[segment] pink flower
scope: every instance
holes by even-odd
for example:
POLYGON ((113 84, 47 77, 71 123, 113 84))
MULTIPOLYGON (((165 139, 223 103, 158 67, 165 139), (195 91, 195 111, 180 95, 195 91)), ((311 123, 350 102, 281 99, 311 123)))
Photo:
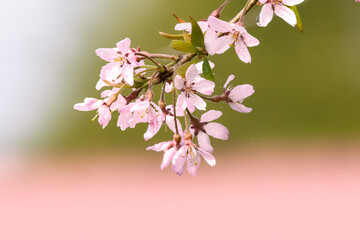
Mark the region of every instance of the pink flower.
POLYGON ((214 156, 210 153, 196 146, 191 140, 192 139, 187 139, 186 141, 185 139, 185 144, 181 147, 180 148, 173 157, 172 161, 172 165, 173 171, 179 175, 182 175, 184 171, 184 166, 186 161, 186 163, 188 172, 193 176, 197 175, 198 168, 200 165, 201 160, 200 156, 204 158, 204 159, 210 166, 214 166, 216 163, 214 156))
POLYGON ((141 98, 134 103, 130 109, 131 112, 133 112, 132 118, 129 122, 129 126, 133 128, 135 127, 137 123, 144 122, 145 122, 149 123, 148 128, 145 134, 144 133, 144 138, 146 141, 152 138, 160 129, 162 125, 162 123, 165 119, 161 109, 154 103, 147 99, 141 98))
MULTIPOLYGON (((117 48, 101 48, 96 50, 96 54, 103 59, 110 62, 102 68, 100 76, 101 79, 111 81, 109 82, 119 83, 123 80, 128 84, 132 86, 134 83, 134 66, 140 66, 140 63, 136 59, 134 53, 136 50, 130 48, 131 40, 127 38, 117 43, 117 48)), ((100 83, 99 87, 102 85, 100 83)))
POLYGON ((91 111, 97 109, 98 111, 99 118, 98 119, 99 124, 104 128, 106 127, 111 119, 111 113, 109 108, 105 103, 104 101, 92 98, 85 98, 84 102, 82 103, 78 103, 74 105, 74 109, 76 110, 83 111, 91 111))
MULTIPOLYGON (((203 67, 204 61, 202 61, 197 63, 196 62, 195 66, 197 69, 199 75, 202 74, 203 74, 203 67)), ((173 84, 174 86, 173 82, 170 83, 166 82, 165 85, 165 92, 167 92, 168 93, 173 91, 173 84)), ((209 61, 209 63, 212 70, 215 66, 215 64, 213 62, 209 61)))
POLYGON ((177 111, 182 112, 187 108, 191 112, 195 111, 195 108, 202 110, 206 110, 206 103, 201 97, 196 94, 197 92, 201 93, 205 95, 210 95, 214 92, 215 83, 200 77, 199 73, 195 65, 193 63, 187 70, 185 79, 178 75, 175 78, 175 87, 179 90, 181 90, 181 94, 178 96, 177 103, 177 107, 178 107, 177 111))
POLYGON ((210 110, 202 115, 200 121, 190 126, 192 127, 191 128, 194 133, 197 137, 199 146, 206 151, 212 154, 213 150, 213 149, 210 142, 209 136, 211 136, 218 139, 227 140, 229 137, 229 132, 227 128, 221 124, 219 123, 211 122, 217 119, 221 116, 222 116, 222 111, 210 110))
POLYGON ((264 4, 260 13, 257 23, 257 25, 262 27, 266 27, 272 19, 274 13, 285 21, 292 26, 295 26, 297 22, 296 16, 294 12, 289 8, 286 6, 293 6, 301 3, 305 0, 259 0, 260 3, 264 4))
POLYGON ((228 84, 236 77, 234 75, 230 75, 227 81, 224 86, 224 93, 225 91, 228 97, 228 101, 229 105, 233 110, 244 113, 248 113, 252 111, 252 108, 247 108, 241 103, 245 100, 244 99, 250 96, 255 92, 253 86, 247 84, 235 86, 233 89, 227 89, 228 84))
POLYGON ((84 102, 82 103, 78 103, 74 105, 74 109, 80 111, 92 111, 99 108, 104 102, 103 100, 99 100, 94 98, 85 98, 84 102))
POLYGON ((160 167, 162 171, 163 170, 168 166, 173 159, 178 150, 178 145, 175 140, 171 140, 171 141, 162 142, 158 144, 156 144, 150 147, 146 148, 146 150, 152 150, 158 152, 159 152, 163 151, 164 153, 162 162, 160 167))
POLYGON ((247 63, 251 63, 251 57, 247 47, 251 47, 259 45, 259 41, 247 32, 246 29, 238 24, 230 23, 226 22, 214 17, 210 16, 208 21, 210 28, 220 33, 224 33, 226 35, 219 38, 214 37, 214 32, 210 32, 210 36, 206 37, 206 43, 207 41, 206 48, 210 50, 209 54, 221 53, 226 51, 231 45, 235 45, 235 50, 238 56, 243 62, 247 63))

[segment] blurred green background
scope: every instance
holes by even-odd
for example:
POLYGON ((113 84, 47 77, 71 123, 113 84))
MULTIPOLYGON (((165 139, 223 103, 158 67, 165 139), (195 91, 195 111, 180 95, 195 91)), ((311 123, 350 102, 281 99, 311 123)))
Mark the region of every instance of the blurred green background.
MULTIPOLYGON (((220 92, 229 74, 236 74, 233 84, 251 83, 256 91, 254 95, 245 100, 244 105, 254 108, 251 114, 243 114, 233 111, 225 104, 209 104, 208 109, 215 108, 224 112, 224 116, 218 120, 230 129, 230 141, 224 142, 215 139, 211 141, 216 146, 234 145, 240 143, 254 144, 275 140, 288 141, 292 140, 333 139, 360 139, 360 75, 359 71, 360 41, 360 5, 351 0, 309 0, 298 6, 304 26, 304 33, 300 32, 277 17, 264 29, 254 24, 261 7, 254 7, 246 17, 245 26, 250 33, 260 40, 260 45, 249 49, 253 60, 251 64, 243 64, 232 49, 220 56, 214 56, 209 59, 216 64, 215 70, 217 86, 216 91, 220 92)), ((148 146, 163 140, 167 140, 170 133, 162 134, 163 130, 149 142, 145 142, 142 137, 147 128, 147 124, 122 132, 116 125, 117 118, 113 117, 111 123, 103 130, 98 124, 90 122, 95 112, 80 112, 73 110, 73 104, 83 101, 86 96, 99 98, 99 93, 94 89, 101 67, 106 63, 94 54, 95 49, 103 47, 114 47, 116 43, 126 37, 131 37, 133 47, 139 46, 146 52, 170 52, 169 41, 156 33, 160 31, 175 33, 173 28, 177 21, 170 14, 175 13, 184 18, 190 15, 197 19, 205 19, 214 9, 220 5, 221 1, 202 1, 184 0, 180 1, 152 0, 123 1, 119 0, 106 0, 86 3, 77 8, 85 15, 81 20, 75 19, 71 22, 77 26, 73 31, 81 32, 75 40, 77 50, 70 53, 61 60, 66 63, 58 71, 62 73, 63 79, 58 99, 44 115, 42 127, 24 142, 26 146, 41 148, 76 149, 87 149, 107 147, 119 149, 136 146, 137 151, 145 151, 141 147, 148 146)), ((241 9, 246 1, 231 1, 229 5, 223 12, 221 19, 229 20, 241 9)), ((63 18, 68 18, 65 9, 63 18)), ((65 31, 64 34, 73 34, 65 31)))

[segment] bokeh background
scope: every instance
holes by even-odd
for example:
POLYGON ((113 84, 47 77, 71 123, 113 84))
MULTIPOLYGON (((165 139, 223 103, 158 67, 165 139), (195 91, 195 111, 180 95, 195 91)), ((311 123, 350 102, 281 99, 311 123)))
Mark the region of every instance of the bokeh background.
MULTIPOLYGON (((189 176, 178 177, 169 170, 160 172, 161 154, 145 152, 145 147, 166 139, 169 133, 159 134, 147 143, 142 138, 146 125, 122 132, 113 120, 104 130, 97 124, 90 121, 94 113, 73 111, 73 105, 88 96, 99 97, 95 87, 101 67, 106 63, 95 55, 95 48, 112 47, 122 38, 131 37, 133 45, 150 52, 169 52, 168 41, 156 33, 160 31, 172 33, 176 21, 170 14, 175 13, 184 18, 190 15, 197 19, 205 19, 222 1, 111 0, 35 1, 9 1, 1 5, 0 16, 2 57, 0 66, 2 70, 0 137, 0 204, 1 239, 71 239, 174 239, 199 237, 213 239, 359 239, 360 217, 360 84, 359 62, 360 50, 360 4, 350 0, 308 0, 299 6, 304 28, 303 34, 276 17, 267 28, 256 27, 255 20, 261 8, 256 7, 248 14, 245 23, 249 32, 260 40, 260 46, 249 49, 253 60, 251 64, 243 64, 232 50, 210 59, 216 63, 215 76, 219 92, 230 74, 236 74, 236 84, 250 83, 255 87, 255 94, 245 101, 245 105, 254 108, 251 114, 240 114, 221 104, 208 106, 218 108, 225 113, 219 121, 230 129, 230 141, 212 140, 218 165, 212 169, 203 163, 196 179, 189 176)), ((245 1, 232 1, 222 14, 222 19, 229 20, 241 9, 245 1)))

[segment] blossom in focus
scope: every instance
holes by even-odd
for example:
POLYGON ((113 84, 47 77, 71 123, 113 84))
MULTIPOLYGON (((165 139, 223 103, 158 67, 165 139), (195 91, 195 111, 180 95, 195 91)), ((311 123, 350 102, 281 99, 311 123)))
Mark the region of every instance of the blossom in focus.
MULTIPOLYGON (((161 109, 154 103, 150 100, 145 98, 140 98, 135 102, 129 110, 133 113, 132 117, 129 121, 129 125, 132 129, 133 128, 135 127, 137 123, 145 122, 149 123, 148 128, 145 134, 144 133, 144 138, 146 141, 152 138, 160 129, 162 125, 162 123, 165 119, 161 109)), ((121 112, 120 115, 121 117, 121 112)))
POLYGON ((206 110, 206 103, 201 97, 196 94, 198 92, 205 95, 210 95, 214 92, 215 83, 211 81, 205 79, 200 76, 196 66, 193 64, 187 69, 185 79, 178 75, 175 78, 175 85, 176 89, 180 90, 181 92, 177 100, 177 110, 180 112, 184 111, 187 108, 191 112, 195 111, 195 108, 202 110, 206 110))
POLYGON ((104 128, 106 127, 111 119, 111 113, 109 108, 105 103, 103 100, 100 100, 92 98, 85 98, 84 102, 82 103, 78 103, 74 105, 74 109, 80 111, 91 111, 97 109, 99 117, 98 120, 100 125, 104 128))
POLYGON ((211 122, 222 116, 222 111, 210 110, 202 115, 199 122, 195 123, 196 124, 191 125, 191 129, 197 137, 199 146, 206 151, 212 154, 213 150, 213 149, 211 145, 209 136, 211 136, 218 139, 227 140, 229 137, 229 132, 227 128, 221 124, 219 123, 211 122))
POLYGON ((235 87, 231 89, 227 89, 228 84, 236 77, 234 75, 230 75, 227 81, 224 86, 224 91, 226 94, 228 98, 228 103, 231 108, 236 111, 243 113, 250 113, 252 110, 252 108, 245 107, 242 103, 244 99, 250 96, 255 92, 253 86, 246 84, 235 86, 235 87))
POLYGON ((179 175, 181 175, 184 173, 184 169, 185 161, 187 166, 187 171, 193 176, 197 175, 198 167, 200 166, 201 158, 202 156, 206 162, 211 166, 214 166, 216 163, 214 156, 210 153, 198 147, 193 143, 191 139, 186 139, 184 145, 177 151, 172 160, 172 165, 173 171, 179 175))
POLYGON ((227 50, 230 46, 235 45, 235 50, 240 60, 246 63, 251 63, 251 57, 247 47, 251 47, 259 45, 259 41, 247 32, 246 29, 238 24, 230 23, 224 21, 214 17, 210 16, 208 21, 209 27, 219 33, 223 33, 226 35, 219 38, 212 36, 208 36, 206 40, 207 44, 207 49, 209 49, 209 54, 221 53, 227 50))
POLYGON ((299 4, 303 2, 305 0, 259 0, 260 4, 264 4, 260 13, 257 23, 257 25, 262 27, 266 27, 272 19, 274 13, 285 21, 292 26, 295 26, 297 23, 296 15, 295 15, 294 11, 287 7, 288 6, 294 6, 299 4))
MULTIPOLYGON (((119 83, 123 81, 132 86, 134 83, 134 67, 142 64, 137 61, 134 53, 136 50, 130 48, 131 40, 127 38, 117 43, 117 48, 101 48, 96 50, 96 54, 103 59, 109 63, 104 66, 101 70, 100 78, 114 83, 119 83)), ((102 87, 102 83, 98 83, 98 87, 102 87)))

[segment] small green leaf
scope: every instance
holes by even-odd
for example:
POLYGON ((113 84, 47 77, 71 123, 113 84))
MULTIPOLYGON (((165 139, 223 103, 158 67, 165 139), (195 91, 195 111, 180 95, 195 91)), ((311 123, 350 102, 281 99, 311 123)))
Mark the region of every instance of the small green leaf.
POLYGON ((162 32, 159 32, 160 35, 168 39, 172 39, 172 40, 174 39, 179 40, 183 39, 183 35, 181 34, 179 34, 175 35, 162 32))
POLYGON ((185 31, 183 31, 183 39, 186 41, 184 42, 191 43, 191 35, 190 35, 185 31))
POLYGON ((186 41, 177 40, 173 40, 171 43, 171 47, 176 50, 184 52, 194 53, 198 53, 200 52, 195 46, 190 43, 184 42, 186 41))
POLYGON ((199 47, 204 47, 204 36, 202 31, 197 22, 191 17, 190 18, 189 16, 192 27, 191 41, 194 46, 199 47))
POLYGON ((204 76, 206 79, 214 81, 212 80, 214 80, 214 76, 210 65, 208 60, 206 59, 208 58, 204 58, 203 65, 202 67, 204 76))
POLYGON ((303 27, 299 12, 296 6, 289 6, 289 8, 291 8, 294 12, 296 16, 297 22, 296 27, 301 31, 299 32, 303 32, 303 27))

